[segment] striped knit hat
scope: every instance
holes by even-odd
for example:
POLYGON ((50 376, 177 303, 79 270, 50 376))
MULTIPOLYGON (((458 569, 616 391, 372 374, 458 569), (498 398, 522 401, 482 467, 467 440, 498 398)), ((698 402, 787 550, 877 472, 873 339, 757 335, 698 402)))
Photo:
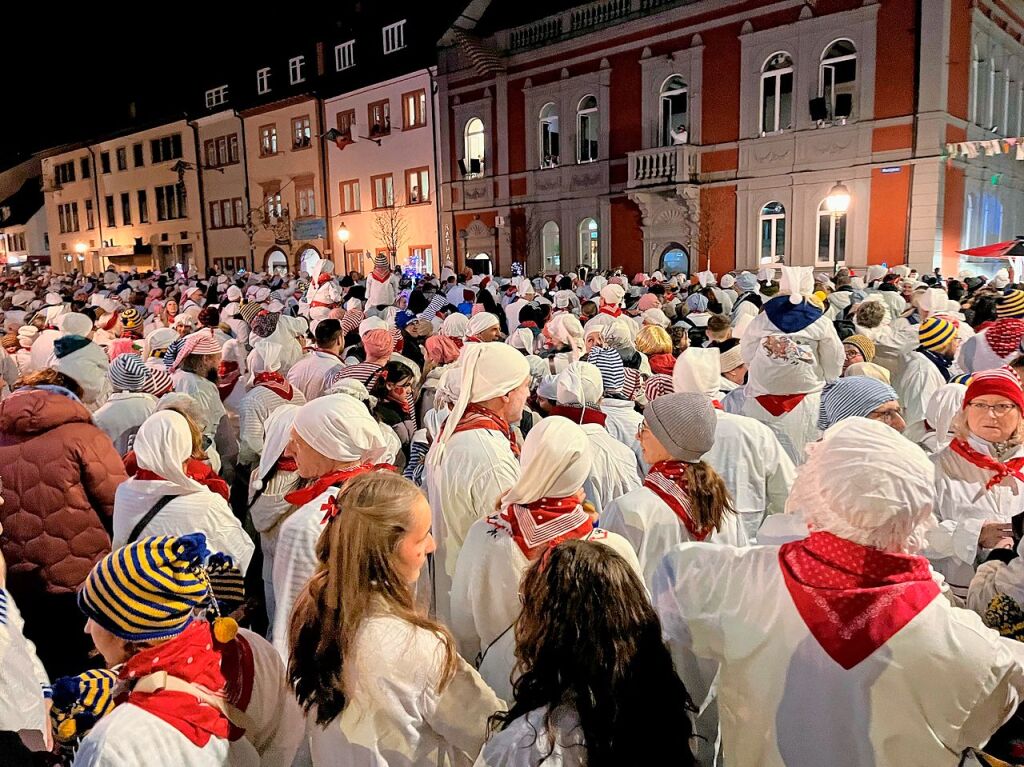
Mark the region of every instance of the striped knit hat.
POLYGON ((1014 290, 998 298, 996 306, 996 312, 998 319, 1010 317, 1019 318, 1024 317, 1024 291, 1020 290, 1014 290))
POLYGON ((146 366, 147 375, 140 391, 159 397, 173 388, 173 380, 170 374, 163 370, 146 366))
POLYGON ((206 571, 208 575, 213 596, 222 614, 229 614, 233 612, 245 602, 244 578, 230 556, 219 553, 212 554, 206 564, 206 571))
POLYGON ((956 328, 948 321, 934 317, 929 317, 919 326, 919 341, 921 346, 928 350, 937 350, 942 348, 954 339, 956 334, 956 328))
POLYGON ((973 374, 965 373, 951 377, 948 383, 953 384, 960 384, 965 386, 969 386, 973 379, 973 374))
POLYGON ((658 397, 674 393, 674 386, 672 377, 664 374, 655 374, 648 378, 645 384, 644 391, 648 402, 654 402, 658 397))
POLYGON ((1024 392, 1015 374, 1006 368, 1001 368, 975 374, 965 394, 962 408, 966 410, 969 404, 976 398, 980 396, 991 395, 1001 396, 1013 402, 1020 410, 1024 412, 1024 392))
POLYGON ((86 616, 119 638, 131 641, 145 641, 170 638, 178 635, 192 623, 195 609, 206 603, 210 594, 209 581, 202 564, 208 556, 205 534, 194 533, 179 537, 165 536, 145 538, 112 552, 97 563, 87 577, 78 595, 78 605, 86 616))
POLYGON ((854 376, 839 379, 825 388, 821 395, 818 425, 819 429, 825 430, 843 420, 853 417, 866 417, 879 407, 889 402, 898 401, 898 396, 892 387, 878 380, 864 376, 854 376))
POLYGON ((855 334, 842 339, 843 345, 850 345, 856 347, 867 362, 872 362, 876 354, 876 344, 869 338, 859 334, 855 334))
POLYGON ((118 680, 117 672, 106 669, 94 669, 75 676, 67 676, 57 679, 52 686, 52 707, 50 713, 57 739, 60 743, 67 743, 84 737, 98 720, 113 710, 115 703, 112 692, 118 680))
POLYGON ((120 314, 120 322, 123 328, 128 329, 135 329, 142 326, 143 320, 141 313, 134 307, 130 307, 123 310, 120 314))
POLYGON ((210 328, 204 328, 200 330, 190 334, 184 338, 184 343, 180 348, 171 366, 171 370, 177 370, 187 357, 194 355, 198 356, 220 354, 221 346, 210 328))
POLYGON ((114 392, 137 392, 142 391, 147 379, 147 369, 140 356, 132 353, 125 353, 116 357, 109 365, 108 374, 114 392))
POLYGON ((601 372, 605 393, 621 393, 625 385, 625 374, 621 356, 618 351, 604 347, 594 347, 587 356, 586 361, 595 365, 601 372))
POLYGON ((265 310, 264 306, 258 303, 250 302, 242 306, 239 313, 242 318, 247 324, 251 326, 253 320, 260 312, 265 310))

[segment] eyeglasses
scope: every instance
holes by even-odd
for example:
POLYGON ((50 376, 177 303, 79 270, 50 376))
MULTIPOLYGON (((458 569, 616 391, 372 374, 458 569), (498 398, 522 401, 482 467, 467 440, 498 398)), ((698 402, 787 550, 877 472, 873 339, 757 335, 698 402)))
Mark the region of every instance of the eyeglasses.
POLYGON ((974 409, 976 413, 981 414, 987 411, 996 417, 1003 417, 1018 406, 1012 403, 991 404, 976 402, 972 402, 967 405, 974 409))
POLYGON ((636 436, 637 440, 641 439, 642 435, 647 429, 645 421, 641 421, 637 427, 636 436))
POLYGON ((845 358, 850 359, 858 357, 863 357, 862 352, 858 349, 845 349, 845 358))
POLYGON ((897 407, 889 410, 878 410, 874 411, 867 416, 870 419, 884 422, 893 427, 905 426, 902 408, 897 407))

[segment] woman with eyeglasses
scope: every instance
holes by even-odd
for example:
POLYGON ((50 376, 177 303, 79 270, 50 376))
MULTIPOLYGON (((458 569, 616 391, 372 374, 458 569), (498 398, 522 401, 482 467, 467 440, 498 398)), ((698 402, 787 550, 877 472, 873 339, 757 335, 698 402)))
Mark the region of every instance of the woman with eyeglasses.
POLYGON ((1012 518, 1024 511, 1024 394, 1015 376, 1007 370, 999 369, 975 375, 965 394, 962 411, 953 419, 954 440, 934 457, 936 486, 935 511, 939 526, 929 532, 926 554, 936 570, 943 574, 955 594, 964 598, 977 566, 995 549, 1012 549, 1014 545, 1012 518))

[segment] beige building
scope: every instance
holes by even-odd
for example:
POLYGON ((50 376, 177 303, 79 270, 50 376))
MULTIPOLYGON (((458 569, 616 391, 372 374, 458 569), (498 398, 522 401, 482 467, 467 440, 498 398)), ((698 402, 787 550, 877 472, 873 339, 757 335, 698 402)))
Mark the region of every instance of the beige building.
POLYGON ((223 110, 194 120, 191 124, 196 131, 201 163, 200 170, 206 229, 207 254, 209 266, 224 271, 233 271, 240 268, 253 269, 251 246, 246 227, 249 221, 249 211, 245 167, 246 158, 242 148, 242 119, 232 110, 223 110))
POLYGON ((377 252, 386 252, 395 263, 423 272, 438 272, 438 245, 434 116, 436 112, 436 96, 431 96, 435 70, 418 71, 325 100, 326 125, 340 134, 336 142, 326 142, 333 215, 329 229, 335 240, 334 254, 339 273, 354 270, 367 273, 377 252), (340 241, 347 234, 347 242, 340 241))
POLYGON ((252 210, 254 263, 255 271, 306 269, 318 258, 331 255, 331 240, 326 236, 329 214, 324 197, 324 158, 319 137, 322 133, 320 102, 314 95, 300 95, 241 112, 249 185, 249 203, 252 210))
POLYGON ((25 179, 17 190, 0 200, 0 265, 5 265, 8 271, 19 269, 27 265, 46 266, 50 264, 48 236, 44 203, 40 176, 33 176, 25 179))
POLYGON ((194 134, 185 119, 73 149, 42 160, 46 216, 54 272, 65 272, 78 268, 94 273, 108 268, 164 268, 176 264, 186 269, 193 266, 202 271, 206 269, 204 233, 194 134))

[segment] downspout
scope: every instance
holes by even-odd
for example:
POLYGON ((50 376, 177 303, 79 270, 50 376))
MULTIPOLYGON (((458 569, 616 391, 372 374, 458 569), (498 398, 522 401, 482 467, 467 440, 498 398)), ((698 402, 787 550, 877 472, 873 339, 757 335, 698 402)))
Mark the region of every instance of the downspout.
MULTIPOLYGON (((439 167, 438 156, 441 138, 436 120, 435 95, 436 82, 431 67, 426 67, 429 80, 430 104, 431 113, 432 171, 434 182, 434 193, 435 215, 437 223, 437 242, 438 248, 436 256, 438 261, 436 274, 440 275, 441 271, 442 246, 443 240, 442 236, 443 228, 441 197, 441 182, 439 174, 439 167)), ((427 270, 429 274, 433 270, 427 270)))
POLYGON ((192 129, 194 142, 200 210, 201 235, 203 248, 203 260, 206 273, 209 274, 211 268, 208 239, 203 173, 203 164, 204 158, 200 151, 198 127, 194 121, 187 121, 192 129))
POLYGON ((918 149, 918 134, 919 126, 921 53, 922 0, 916 0, 916 16, 914 28, 915 42, 915 59, 913 93, 912 137, 911 160, 907 168, 909 173, 908 192, 905 229, 904 264, 909 264, 910 258, 910 248, 913 189, 915 164, 913 160, 917 159, 918 149))

